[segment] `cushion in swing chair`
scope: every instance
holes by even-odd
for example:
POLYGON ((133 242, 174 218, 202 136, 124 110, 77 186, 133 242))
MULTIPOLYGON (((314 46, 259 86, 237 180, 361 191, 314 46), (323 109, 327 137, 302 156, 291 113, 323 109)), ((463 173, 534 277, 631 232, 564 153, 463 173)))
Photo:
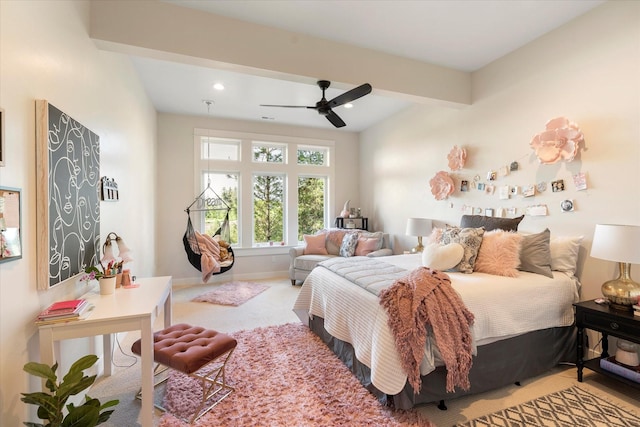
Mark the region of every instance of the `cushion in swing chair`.
POLYGON ((202 277, 203 283, 207 283, 211 276, 215 274, 220 274, 227 271, 233 266, 235 259, 233 251, 227 242, 220 240, 218 236, 213 237, 200 233, 193 229, 191 222, 189 217, 188 227, 183 238, 183 242, 189 262, 197 269, 202 272, 202 277))

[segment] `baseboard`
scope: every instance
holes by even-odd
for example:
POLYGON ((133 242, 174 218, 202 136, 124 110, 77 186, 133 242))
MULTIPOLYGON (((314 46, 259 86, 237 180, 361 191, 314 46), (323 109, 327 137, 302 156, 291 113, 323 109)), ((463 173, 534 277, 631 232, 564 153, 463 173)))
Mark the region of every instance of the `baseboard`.
MULTIPOLYGON (((233 274, 232 270, 219 275, 215 275, 205 284, 210 284, 223 283, 233 281, 267 280, 276 279, 288 279, 289 275, 288 270, 282 271, 276 271, 257 273, 233 274)), ((174 288, 198 285, 204 284, 201 277, 195 276, 197 277, 173 279, 172 283, 174 288)))

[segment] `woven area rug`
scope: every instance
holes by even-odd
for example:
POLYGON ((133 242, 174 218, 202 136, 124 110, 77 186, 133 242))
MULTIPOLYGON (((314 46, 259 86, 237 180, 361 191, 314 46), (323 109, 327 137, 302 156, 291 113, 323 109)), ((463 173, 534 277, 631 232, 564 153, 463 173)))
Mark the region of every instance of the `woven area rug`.
POLYGON ((541 397, 537 399, 478 418, 463 424, 457 424, 461 427, 494 427, 498 426, 519 427, 537 427, 541 426, 568 427, 582 426, 597 427, 608 427, 627 426, 640 427, 640 417, 611 403, 604 399, 588 392, 578 386, 573 387, 541 397))
POLYGON ((260 283, 250 282, 229 282, 218 287, 214 290, 205 293, 194 298, 192 301, 199 302, 204 302, 222 305, 234 306, 238 306, 242 304, 269 288, 269 286, 260 283))
MULTIPOLYGON (((239 343, 227 365, 227 382, 236 390, 197 422, 197 426, 267 426, 271 427, 282 426, 413 426, 435 427, 430 421, 421 418, 415 411, 399 411, 382 406, 375 397, 366 390, 339 359, 304 325, 297 323, 285 324, 232 333, 239 343)), ((172 414, 187 418, 195 409, 194 405, 201 393, 200 385, 189 376, 173 371, 166 385, 164 404, 172 413, 165 413, 160 420, 159 427, 171 427, 188 425, 172 414)))

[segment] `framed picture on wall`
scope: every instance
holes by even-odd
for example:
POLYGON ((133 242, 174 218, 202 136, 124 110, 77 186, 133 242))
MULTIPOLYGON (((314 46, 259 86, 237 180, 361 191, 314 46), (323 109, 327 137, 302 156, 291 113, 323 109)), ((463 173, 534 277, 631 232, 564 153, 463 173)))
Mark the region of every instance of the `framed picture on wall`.
POLYGON ((4 111, 1 107, 0 110, 0 167, 5 166, 5 120, 4 122, 5 115, 4 111))
POLYGON ((84 271, 86 267, 96 265, 99 259, 100 239, 100 202, 99 198, 100 164, 99 136, 45 100, 36 100, 36 215, 37 246, 36 256, 37 264, 36 275, 38 289, 47 289, 84 271))

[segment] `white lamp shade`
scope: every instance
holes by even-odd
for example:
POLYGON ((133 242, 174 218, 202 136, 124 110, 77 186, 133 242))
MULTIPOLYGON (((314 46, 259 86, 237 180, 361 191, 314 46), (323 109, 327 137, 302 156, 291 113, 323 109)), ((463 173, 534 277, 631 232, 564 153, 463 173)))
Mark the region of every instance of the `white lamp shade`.
POLYGON ((640 226, 604 224, 596 224, 590 255, 592 257, 610 261, 634 264, 640 264, 640 226))
POLYGON ((432 222, 430 219, 422 218, 409 218, 407 222, 406 235, 413 236, 425 236, 429 235, 432 229, 432 222))

